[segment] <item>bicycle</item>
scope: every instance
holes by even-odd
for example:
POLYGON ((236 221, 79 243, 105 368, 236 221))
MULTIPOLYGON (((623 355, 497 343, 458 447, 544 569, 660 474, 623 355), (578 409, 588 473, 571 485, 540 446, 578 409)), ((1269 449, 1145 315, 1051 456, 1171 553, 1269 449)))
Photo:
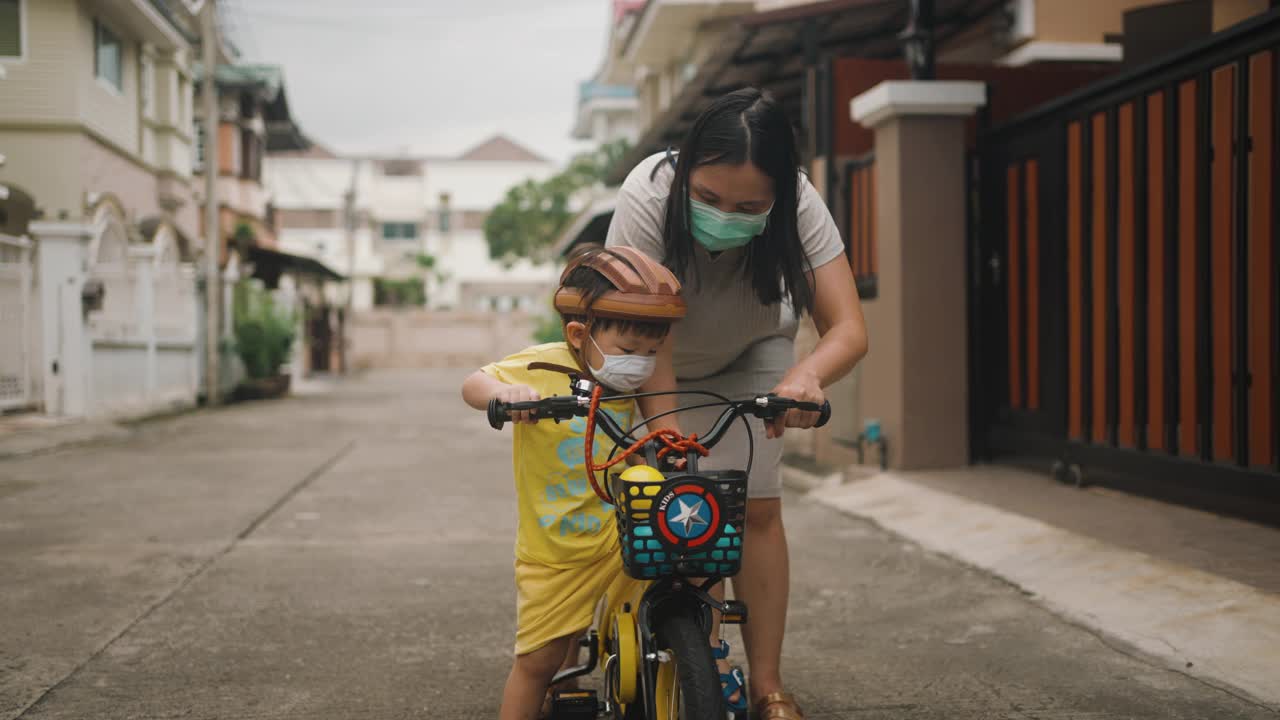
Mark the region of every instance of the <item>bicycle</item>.
MULTIPOLYGON (((713 611, 720 612, 722 624, 746 623, 746 604, 735 600, 719 601, 709 591, 741 568, 745 527, 747 483, 754 454, 750 431, 747 467, 743 470, 699 471, 698 462, 719 442, 737 419, 747 426, 747 414, 769 421, 792 409, 821 413, 817 426, 825 425, 831 415, 830 403, 819 405, 766 394, 736 401, 705 391, 682 391, 608 396, 609 400, 637 399, 659 395, 692 394, 715 398, 710 402, 680 409, 726 406, 704 438, 661 429, 638 439, 599 408, 603 389, 592 381, 570 375, 570 395, 513 403, 491 400, 487 415, 492 428, 501 429, 513 411, 533 411, 539 421, 587 418, 584 449, 589 483, 599 498, 615 508, 624 571, 633 578, 652 581, 639 597, 625 598, 611 618, 602 618, 607 599, 598 602, 595 620, 579 644, 588 652, 585 664, 558 672, 553 684, 589 675, 603 662, 604 700, 592 689, 553 692, 550 720, 594 719, 606 714, 617 720, 703 720, 727 717, 718 671, 709 643, 713 611), (597 423, 615 445, 606 464, 595 464, 593 442, 597 423), (603 488, 594 472, 607 469, 640 452, 646 462, 612 474, 603 488)), ((670 412, 635 422, 637 427, 670 412)))

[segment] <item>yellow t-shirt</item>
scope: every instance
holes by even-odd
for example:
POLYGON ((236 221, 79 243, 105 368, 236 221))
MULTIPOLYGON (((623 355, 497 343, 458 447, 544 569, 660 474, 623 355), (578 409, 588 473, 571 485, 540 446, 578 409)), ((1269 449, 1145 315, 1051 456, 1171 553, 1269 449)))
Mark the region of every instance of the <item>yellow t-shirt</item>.
MULTIPOLYGON (((514 426, 513 463, 519 513, 515 556, 520 560, 556 568, 571 568, 590 564, 618 550, 613 506, 597 498, 587 479, 584 460, 585 417, 557 423, 550 420, 514 426)), ((505 383, 525 385, 535 390, 541 398, 570 394, 568 376, 548 370, 528 370, 529 363, 542 362, 577 368, 577 363, 564 341, 531 347, 481 369, 485 373, 505 383)), ((636 405, 630 400, 600 404, 625 430, 632 425, 636 405)), ((605 462, 615 443, 597 427, 594 448, 596 463, 605 462)), ((604 484, 606 472, 596 472, 597 481, 604 484)))

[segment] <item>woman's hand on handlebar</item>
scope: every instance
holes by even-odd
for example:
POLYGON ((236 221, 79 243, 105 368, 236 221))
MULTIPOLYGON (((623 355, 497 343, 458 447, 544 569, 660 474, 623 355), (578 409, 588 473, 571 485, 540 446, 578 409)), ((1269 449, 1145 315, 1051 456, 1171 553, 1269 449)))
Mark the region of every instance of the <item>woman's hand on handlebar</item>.
MULTIPOLYGON (((492 394, 491 398, 504 403, 529 402, 541 400, 539 394, 533 389, 524 385, 505 385, 492 394)), ((517 423, 535 423, 539 420, 535 410, 525 410, 521 411, 511 411, 510 416, 511 421, 517 423)))
MULTIPOLYGON (((815 373, 795 366, 771 392, 776 395, 798 401, 814 403, 820 405, 826 400, 818 377, 815 373)), ((803 428, 813 428, 820 418, 820 413, 795 410, 789 410, 785 415, 766 423, 767 437, 772 439, 782 437, 786 427, 803 428)))

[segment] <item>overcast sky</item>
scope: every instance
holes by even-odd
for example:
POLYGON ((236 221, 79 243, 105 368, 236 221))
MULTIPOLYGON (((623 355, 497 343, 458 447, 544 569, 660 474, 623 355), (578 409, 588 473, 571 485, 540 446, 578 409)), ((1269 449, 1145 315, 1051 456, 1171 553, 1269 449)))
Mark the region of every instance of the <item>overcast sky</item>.
POLYGON ((391 153, 406 149, 417 154, 455 155, 499 131, 559 163, 584 146, 568 137, 576 109, 577 83, 596 73, 603 55, 610 16, 610 0, 223 0, 227 29, 244 53, 244 61, 282 64, 292 114, 307 135, 337 151, 391 153))

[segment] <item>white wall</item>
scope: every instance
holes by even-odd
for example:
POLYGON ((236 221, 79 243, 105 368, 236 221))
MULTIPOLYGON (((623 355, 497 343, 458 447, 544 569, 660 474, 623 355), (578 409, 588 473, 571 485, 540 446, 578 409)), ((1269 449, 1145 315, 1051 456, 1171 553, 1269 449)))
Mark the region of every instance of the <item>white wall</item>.
MULTIPOLYGON (((366 224, 358 227, 354 233, 355 243, 354 274, 348 251, 342 213, 344 196, 351 184, 353 165, 349 159, 310 158, 281 158, 268 156, 263 163, 263 184, 276 208, 284 210, 334 210, 335 226, 323 228, 304 228, 281 226, 277 237, 281 251, 314 258, 345 276, 354 276, 356 289, 353 304, 358 311, 373 306, 372 279, 384 273, 385 263, 378 251, 375 231, 366 224)), ((366 162, 357 169, 356 188, 356 208, 363 213, 370 213, 370 190, 373 174, 366 162)))
MULTIPOLYGON (((437 257, 436 269, 445 280, 428 279, 429 306, 438 309, 458 307, 463 283, 527 285, 531 283, 554 283, 559 274, 553 264, 538 266, 523 260, 509 267, 490 259, 482 228, 464 226, 464 216, 474 220, 500 202, 509 188, 528 179, 545 179, 557 171, 550 162, 508 162, 427 159, 423 163, 423 174, 415 176, 389 176, 381 174, 373 162, 362 161, 356 176, 357 208, 368 221, 357 230, 356 267, 358 305, 372 302, 371 278, 379 276, 412 276, 421 271, 409 256, 421 250, 437 257), (420 222, 420 240, 384 242, 381 237, 382 222, 420 222), (439 231, 440 193, 448 193, 451 216, 449 233, 439 231)), ((352 179, 351 159, 268 158, 264 166, 264 181, 278 209, 342 209, 344 195, 352 179)), ((314 257, 346 275, 349 271, 342 228, 284 228, 279 233, 281 251, 314 257)), ((342 223, 340 211, 335 222, 342 223)))
POLYGON ((526 180, 544 180, 558 170, 549 162, 520 162, 428 160, 426 164, 425 202, 433 219, 425 237, 427 251, 437 257, 439 270, 446 275, 445 283, 432 286, 434 291, 428 295, 432 308, 473 310, 477 308, 458 308, 462 284, 470 282, 526 284, 531 281, 553 283, 559 275, 553 265, 535 266, 525 259, 509 267, 490 258, 482 229, 463 229, 462 218, 465 213, 488 212, 503 199, 510 188, 526 180), (452 216, 449 233, 442 233, 435 218, 441 209, 440 195, 443 191, 449 193, 452 216))

